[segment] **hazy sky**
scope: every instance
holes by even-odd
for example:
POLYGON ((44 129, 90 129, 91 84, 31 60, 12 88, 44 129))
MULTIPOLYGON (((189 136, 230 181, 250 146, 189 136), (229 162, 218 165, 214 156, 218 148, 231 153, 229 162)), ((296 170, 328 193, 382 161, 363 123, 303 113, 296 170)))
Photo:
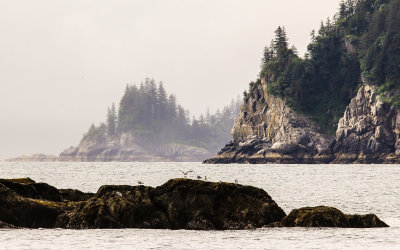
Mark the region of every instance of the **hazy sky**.
POLYGON ((175 93, 179 103, 196 115, 206 111, 208 106, 212 110, 222 107, 247 88, 250 81, 256 79, 264 46, 270 43, 276 28, 281 25, 286 27, 290 43, 295 45, 302 55, 305 51, 311 29, 319 27, 320 21, 332 16, 338 10, 339 0, 186 0, 105 0, 0 0, 0 159, 26 154, 40 153, 57 154, 69 146, 77 144, 93 121, 97 124, 105 119, 106 109, 114 101, 117 105, 127 83, 139 83, 147 76, 163 82, 167 91, 175 93))

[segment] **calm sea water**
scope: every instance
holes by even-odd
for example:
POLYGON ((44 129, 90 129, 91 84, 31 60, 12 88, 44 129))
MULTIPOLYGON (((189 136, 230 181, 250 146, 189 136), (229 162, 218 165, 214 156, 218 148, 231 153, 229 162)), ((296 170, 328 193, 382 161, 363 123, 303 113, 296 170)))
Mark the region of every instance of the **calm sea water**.
POLYGON ((195 171, 187 176, 193 178, 208 176, 207 180, 234 182, 236 178, 240 184, 251 185, 262 188, 267 191, 278 204, 288 213, 293 209, 308 206, 327 205, 336 207, 346 213, 374 213, 391 226, 390 228, 374 229, 265 228, 248 231, 223 231, 151 230, 130 229, 116 230, 86 230, 40 229, 0 230, 0 249, 79 249, 83 248, 102 249, 240 249, 400 249, 400 165, 394 165, 203 165, 199 163, 6 163, 0 162, 0 178, 12 178, 29 177, 38 182, 46 182, 58 188, 74 188, 95 193, 102 184, 120 184, 137 185, 137 181, 141 181, 150 186, 158 186, 172 178, 183 177, 182 171, 195 171))

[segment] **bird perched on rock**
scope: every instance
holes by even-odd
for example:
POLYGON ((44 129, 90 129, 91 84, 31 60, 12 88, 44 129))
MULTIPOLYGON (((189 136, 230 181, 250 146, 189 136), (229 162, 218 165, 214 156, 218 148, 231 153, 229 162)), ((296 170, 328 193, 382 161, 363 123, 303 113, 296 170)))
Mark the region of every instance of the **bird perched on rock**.
POLYGON ((238 179, 235 179, 235 184, 238 184, 238 179))
POLYGON ((203 178, 201 176, 197 176, 198 181, 199 180, 203 178))
POLYGON ((192 172, 194 172, 192 170, 186 171, 188 172, 185 172, 181 170, 178 170, 183 173, 185 179, 186 177, 187 179, 187 175, 192 172))
POLYGON ((145 183, 143 182, 139 180, 140 181, 137 181, 139 185, 143 185, 145 183))

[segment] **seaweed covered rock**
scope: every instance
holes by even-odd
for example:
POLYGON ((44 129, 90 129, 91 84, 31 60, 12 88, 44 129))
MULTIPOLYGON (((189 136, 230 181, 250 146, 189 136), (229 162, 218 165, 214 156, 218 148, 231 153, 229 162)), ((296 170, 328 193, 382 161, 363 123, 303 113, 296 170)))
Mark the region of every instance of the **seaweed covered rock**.
POLYGON ((348 219, 351 226, 351 227, 358 228, 363 228, 382 227, 389 227, 386 223, 382 221, 374 214, 359 215, 355 214, 357 215, 346 215, 348 219))
POLYGON ((165 211, 171 223, 171 228, 176 229, 182 229, 180 228, 201 230, 208 229, 216 229, 220 230, 235 229, 258 228, 273 222, 280 221, 285 215, 284 211, 280 208, 264 190, 249 186, 245 186, 228 183, 221 183, 206 182, 187 179, 175 179, 169 181, 163 185, 156 188, 152 191, 153 200, 155 205, 165 211))
POLYGON ((46 201, 23 197, 13 190, 0 183, 0 221, 12 225, 19 227, 37 228, 41 227, 46 228, 50 228, 54 227, 57 218, 61 213, 65 211, 65 206, 58 202, 46 201))
POLYGON ((158 228, 206 230, 215 229, 240 229, 261 227, 275 221, 280 221, 285 215, 284 211, 277 205, 265 191, 252 187, 226 183, 216 183, 199 181, 187 179, 174 179, 156 188, 141 186, 102 186, 94 197, 87 201, 80 204, 77 208, 62 215, 58 218, 57 226, 69 228, 158 228))
POLYGON ((319 206, 315 207, 306 207, 292 210, 278 225, 276 224, 273 226, 294 227, 332 227, 355 228, 387 227, 389 226, 380 220, 377 216, 372 214, 366 215, 346 215, 336 208, 324 206, 319 206))
MULTIPOLYGON (((79 192, 79 190, 67 189, 58 190, 62 201, 53 201, 54 197, 38 191, 33 180, 27 178, 23 179, 0 180, 0 228, 26 227, 31 228, 52 228, 57 227, 75 229, 110 228, 144 228, 167 229, 212 230, 235 230, 259 228, 264 226, 275 227, 383 227, 388 226, 375 215, 345 215, 336 208, 320 206, 295 209, 288 215, 280 208, 264 190, 255 187, 221 182, 209 182, 187 179, 173 179, 156 188, 143 186, 113 185, 103 185, 95 194, 79 192)), ((48 190, 56 189, 48 185, 48 190)))
POLYGON ((351 227, 347 217, 341 211, 337 209, 332 207, 319 206, 317 207, 307 207, 293 210, 281 221, 280 225, 286 227, 351 227))
POLYGON ((29 178, 20 178, 18 179, 0 179, 0 183, 9 188, 18 194, 26 198, 39 199, 43 199, 53 201, 61 201, 60 195, 58 189, 46 183, 37 183, 29 178))
POLYGON ((85 201, 91 198, 96 194, 92 193, 85 193, 79 190, 73 189, 58 189, 59 193, 62 200, 79 202, 80 201, 85 201))
POLYGON ((168 219, 164 213, 156 208, 151 201, 150 194, 152 187, 138 186, 113 186, 107 185, 100 188, 94 197, 78 205, 77 208, 60 216, 57 223, 58 227, 78 229, 89 228, 169 228, 169 223, 168 219))
POLYGON ((0 229, 13 229, 18 228, 18 227, 5 223, 1 221, 0 222, 0 229))

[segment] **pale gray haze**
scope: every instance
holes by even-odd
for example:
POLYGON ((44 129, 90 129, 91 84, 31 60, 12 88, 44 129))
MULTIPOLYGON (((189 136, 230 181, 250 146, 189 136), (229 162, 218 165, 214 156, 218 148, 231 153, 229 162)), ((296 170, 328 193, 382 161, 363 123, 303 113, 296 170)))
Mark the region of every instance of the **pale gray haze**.
POLYGON ((213 111, 229 103, 231 99, 242 93, 257 76, 264 46, 269 44, 274 35, 274 30, 280 25, 285 26, 291 43, 303 54, 310 39, 311 29, 318 29, 320 21, 333 16, 339 5, 339 0, 201 0, 125 0, 94 1, 82 0, 0 0, 0 108, 0 159, 36 153, 57 154, 67 147, 77 144, 92 122, 96 124, 105 120, 106 108, 115 101, 117 105, 127 83, 139 83, 147 76, 163 82, 167 91, 175 93, 179 103, 196 115, 206 111, 208 106, 213 111))

